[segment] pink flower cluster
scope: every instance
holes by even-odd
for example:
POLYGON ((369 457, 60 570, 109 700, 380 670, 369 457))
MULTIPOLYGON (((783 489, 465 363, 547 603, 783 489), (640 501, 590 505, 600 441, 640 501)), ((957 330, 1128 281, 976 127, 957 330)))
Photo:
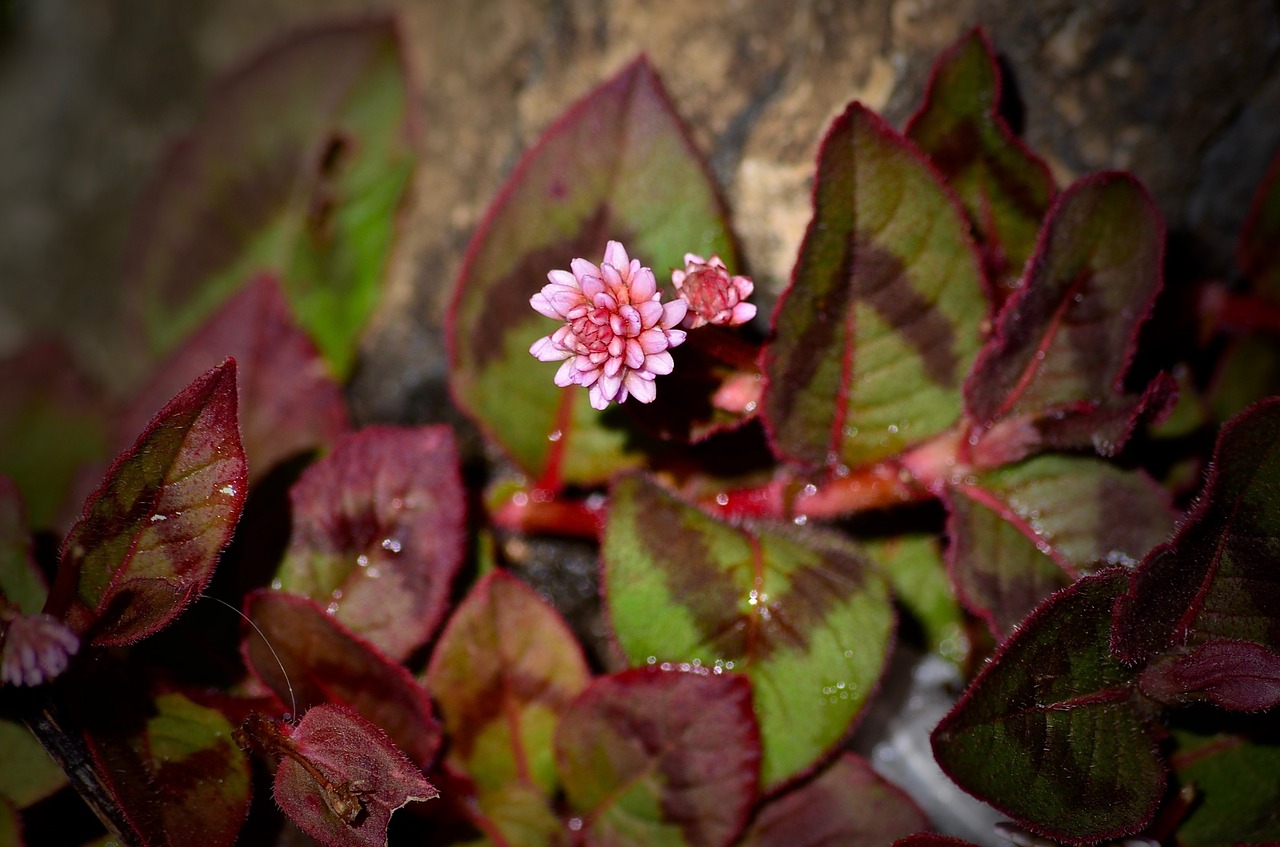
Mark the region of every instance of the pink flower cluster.
POLYGON ((632 397, 645 404, 656 398, 655 376, 671 373, 674 362, 668 350, 684 342, 686 333, 675 328, 685 316, 688 305, 681 299, 662 304, 653 271, 629 256, 620 242, 609 241, 600 266, 579 258, 571 262, 572 272, 553 270, 548 273, 549 284, 531 298, 531 306, 542 315, 566 322, 550 335, 536 340, 529 352, 540 361, 563 361, 553 381, 559 386, 581 385, 589 388, 591 405, 599 411, 632 397))
POLYGON ((708 324, 731 326, 744 324, 754 318, 757 310, 756 305, 744 302, 753 290, 753 281, 745 276, 730 276, 725 265, 718 255, 712 255, 709 261, 696 254, 688 253, 684 255, 685 269, 672 271, 672 281, 681 299, 688 303, 688 311, 683 324, 688 330, 708 324))
POLYGON ((15 614, 8 617, 3 646, 0 652, 0 678, 6 684, 36 686, 55 678, 67 668, 69 657, 78 651, 79 639, 64 623, 48 615, 42 614, 27 615, 15 614))

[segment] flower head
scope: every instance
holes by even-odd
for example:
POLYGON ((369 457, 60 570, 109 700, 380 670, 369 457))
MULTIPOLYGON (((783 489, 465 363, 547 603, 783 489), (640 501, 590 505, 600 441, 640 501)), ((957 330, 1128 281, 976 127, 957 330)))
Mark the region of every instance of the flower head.
POLYGON ((79 639, 64 623, 48 615, 42 614, 27 615, 14 614, 6 621, 4 642, 0 652, 0 679, 9 684, 35 686, 48 681, 59 675, 66 669, 69 657, 78 651, 79 639))
POLYGON ((715 254, 708 260, 691 253, 684 255, 685 269, 672 271, 672 280, 679 297, 689 305, 683 326, 690 329, 709 324, 733 326, 746 323, 755 316, 757 309, 754 304, 743 302, 753 291, 753 281, 747 276, 730 276, 723 261, 715 254))
POLYGON ((531 306, 544 316, 565 321, 565 325, 532 344, 529 352, 541 361, 564 361, 553 381, 562 387, 578 384, 589 388, 592 407, 600 410, 631 397, 646 404, 656 398, 655 376, 672 372, 673 361, 668 349, 684 342, 685 332, 674 328, 685 317, 687 306, 681 299, 662 304, 653 271, 630 258, 620 242, 609 241, 599 267, 579 257, 571 262, 572 272, 554 269, 548 273, 549 284, 531 298, 531 306))

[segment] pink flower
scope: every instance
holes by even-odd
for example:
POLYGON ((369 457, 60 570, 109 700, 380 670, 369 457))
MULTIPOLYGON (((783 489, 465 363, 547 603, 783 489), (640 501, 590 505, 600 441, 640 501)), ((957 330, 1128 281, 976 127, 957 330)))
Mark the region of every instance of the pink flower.
POLYGON ((684 255, 685 269, 672 271, 672 280, 680 298, 688 303, 688 311, 683 324, 688 330, 708 324, 735 326, 746 323, 755 316, 757 309, 754 304, 743 302, 753 291, 753 281, 747 276, 730 276, 723 261, 715 254, 708 261, 695 254, 689 253, 684 255))
POLYGON ((620 242, 609 241, 600 267, 580 258, 571 261, 572 273, 555 269, 548 273, 549 284, 531 298, 531 306, 542 315, 565 321, 565 325, 531 345, 530 353, 541 361, 564 361, 553 381, 562 388, 575 384, 589 387, 591 404, 598 410, 631 397, 645 404, 656 398, 655 376, 672 372, 673 361, 668 349, 685 341, 685 332, 674 328, 686 314, 686 304, 679 300, 662 304, 653 271, 630 258, 620 242))
POLYGON ((8 621, 3 646, 0 650, 0 679, 7 684, 37 686, 59 675, 66 669, 69 657, 79 650, 79 638, 60 621, 46 614, 24 615, 17 614, 8 621))

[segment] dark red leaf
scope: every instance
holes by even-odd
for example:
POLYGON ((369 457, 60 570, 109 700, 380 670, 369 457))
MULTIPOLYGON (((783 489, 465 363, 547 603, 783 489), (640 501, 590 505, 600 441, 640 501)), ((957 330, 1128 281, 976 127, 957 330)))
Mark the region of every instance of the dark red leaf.
POLYGON ((919 833, 898 840, 893 843, 892 847, 976 847, 978 846, 961 839, 929 833, 919 833))
POLYGON ((241 731, 256 748, 281 756, 274 780, 274 796, 278 805, 301 830, 330 847, 384 847, 388 842, 387 828, 393 812, 411 802, 437 798, 438 792, 381 729, 345 707, 325 704, 309 709, 298 725, 287 732, 262 719, 250 719, 241 731))
POLYGON ((1032 832, 1068 844, 1094 843, 1138 832, 1151 822, 1164 792, 1167 775, 1155 741, 1133 696, 1136 675, 1108 652, 1113 603, 1126 584, 1127 571, 1114 569, 1083 578, 1045 601, 1003 645, 932 734, 932 749, 941 768, 965 790, 992 805, 1032 832))
POLYGON ((442 737, 426 691, 405 668, 385 657, 371 645, 351 633, 308 598, 269 590, 259 590, 246 597, 246 615, 258 629, 247 631, 241 649, 250 670, 284 702, 303 712, 325 702, 348 707, 384 730, 417 765, 424 766, 434 757, 442 737))
POLYGON ((1215 640, 1241 640, 1261 645, 1274 652, 1280 651, 1280 569, 1275 568, 1280 549, 1280 398, 1254 405, 1222 428, 1215 451, 1212 469, 1200 504, 1172 541, 1153 550, 1133 576, 1129 589, 1117 604, 1113 651, 1123 660, 1137 665, 1163 652, 1215 640))
MULTIPOLYGON (((1131 426, 1122 425, 1136 415, 1130 408, 1142 400, 1125 395, 1123 382, 1137 342, 1138 330, 1148 314, 1161 285, 1164 227, 1155 205, 1141 185, 1128 174, 1103 173, 1082 179, 1063 192, 1050 210, 1023 286, 1009 299, 998 318, 994 336, 982 350, 965 385, 966 408, 979 427, 989 428, 999 420, 1023 418, 1052 423, 1058 418, 1084 416, 1086 424, 1074 423, 1077 440, 1107 456, 1117 451, 1131 426)), ((1058 432, 1059 443, 1070 429, 1058 432)))
POLYGON ((1160 702, 1173 705, 1202 700, 1226 709, 1241 711, 1261 711, 1280 705, 1280 656, 1257 644, 1238 641, 1209 641, 1186 653, 1164 656, 1151 663, 1139 677, 1139 686, 1143 693, 1160 702))
POLYGON ((598 678, 569 706, 556 733, 556 756, 570 806, 581 829, 583 845, 643 846, 661 843, 709 847, 731 844, 744 825, 756 793, 760 756, 759 736, 752 712, 750 683, 737 675, 712 676, 642 668, 598 678))
POLYGON ((278 574, 281 588, 308 596, 325 606, 339 621, 393 659, 402 660, 431 637, 444 613, 449 587, 463 557, 465 540, 465 499, 454 438, 447 426, 400 428, 378 426, 342 438, 329 455, 307 468, 290 491, 293 525, 290 546, 278 574))
POLYGON ((251 483, 257 481, 277 463, 304 451, 327 446, 348 427, 347 411, 341 388, 331 376, 313 341, 294 323, 274 275, 261 275, 233 297, 171 355, 116 423, 117 442, 122 446, 129 444, 163 402, 207 367, 209 362, 231 357, 236 359, 241 430, 251 483))
POLYGON ((71 628, 98 645, 120 645, 139 640, 166 625, 208 584, 221 551, 229 541, 243 507, 247 486, 246 463, 238 431, 235 361, 230 359, 198 378, 174 398, 154 418, 130 449, 117 457, 101 487, 86 502, 82 516, 63 543, 62 559, 46 611, 65 618, 71 628))
POLYGON ((761 804, 743 837, 736 843, 741 847, 882 847, 890 840, 928 827, 929 821, 907 794, 878 776, 865 760, 847 753, 838 757, 814 779, 800 784, 761 804))

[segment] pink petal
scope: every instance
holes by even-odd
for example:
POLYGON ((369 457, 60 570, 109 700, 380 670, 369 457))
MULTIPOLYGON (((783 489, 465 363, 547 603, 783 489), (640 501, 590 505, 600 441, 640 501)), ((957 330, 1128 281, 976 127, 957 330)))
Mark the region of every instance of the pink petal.
POLYGON ((630 260, 626 251, 622 244, 617 241, 610 240, 607 243, 604 255, 604 262, 612 266, 619 271, 628 267, 630 260))
POLYGON ((656 279, 651 269, 647 268, 640 268, 631 277, 631 288, 632 302, 649 301, 657 291, 656 279))
POLYGON ((606 409, 610 402, 610 398, 606 397, 601 387, 598 383, 591 387, 589 394, 592 407, 596 409, 602 411, 606 409))
POLYGON ((673 358, 669 352, 663 351, 646 357, 643 370, 653 374, 663 375, 668 374, 672 371, 674 364, 673 358))
POLYGON ((567 387, 574 384, 574 376, 576 373, 574 360, 571 359, 564 362, 558 370, 554 378, 554 384, 560 387, 567 387))
POLYGON ((622 385, 622 376, 619 374, 605 374, 601 376, 599 381, 602 394, 609 400, 615 400, 622 385))
POLYGON ((741 276, 734 276, 731 280, 731 284, 738 294, 740 298, 744 299, 752 293, 754 286, 753 282, 749 277, 741 276))
POLYGON ((672 270, 672 282, 674 287, 678 290, 682 287, 684 281, 687 275, 686 271, 682 270, 672 270))
POLYGON ((633 371, 628 374, 626 382, 626 387, 632 397, 642 403, 652 402, 656 396, 656 384, 652 381, 641 378, 638 372, 633 371))
POLYGON ((624 362, 623 358, 620 357, 611 358, 604 364, 603 371, 604 375, 608 377, 616 376, 623 366, 624 362))
POLYGON ((664 329, 670 329, 678 325, 685 316, 689 305, 683 300, 676 299, 663 305, 663 316, 660 323, 664 329))
POLYGON ((622 306, 618 313, 625 323, 623 334, 629 337, 633 337, 639 334, 642 328, 642 321, 640 313, 634 306, 622 306))
POLYGON ((666 333, 659 329, 650 329, 643 332, 635 339, 638 343, 643 353, 647 355, 660 352, 668 348, 669 345, 666 333))
POLYGON ((558 319, 565 317, 554 306, 544 291, 534 294, 530 299, 530 304, 535 311, 549 318, 558 319))
POLYGON ((625 358, 627 367, 634 369, 639 368, 643 365, 646 354, 642 345, 638 339, 627 339, 626 345, 625 358))
POLYGON ((661 304, 654 300, 648 300, 635 305, 640 315, 642 326, 647 329, 657 324, 661 319, 663 315, 663 308, 661 304))
POLYGON ((610 291, 621 293, 625 287, 623 283, 622 277, 618 270, 606 262, 601 269, 605 284, 610 291))
POLYGON ((686 334, 684 331, 676 329, 670 329, 666 331, 666 335, 669 347, 674 347, 678 346, 684 342, 686 338, 686 334))
POLYGON ((583 386, 589 387, 597 383, 601 376, 602 370, 597 368, 586 372, 577 371, 576 383, 583 386))
POLYGON ((713 254, 706 263, 709 266, 718 268, 722 270, 727 270, 726 266, 718 254, 713 254))
POLYGON ((570 357, 572 353, 556 344, 551 337, 543 337, 534 342, 529 352, 541 362, 560 361, 570 357))
POLYGON ((580 285, 578 279, 572 272, 556 269, 548 272, 547 277, 551 283, 568 288, 576 289, 580 289, 580 285))
POLYGON ((572 274, 580 285, 584 278, 593 277, 600 278, 600 270, 596 265, 582 258, 576 258, 571 261, 571 268, 572 274))
POLYGON ((739 303, 732 309, 732 317, 730 321, 731 325, 738 325, 746 323, 752 320, 758 311, 756 305, 749 303, 739 303))
POLYGON ((546 286, 543 290, 543 295, 547 297, 552 308, 556 310, 559 316, 567 316, 569 312, 584 303, 583 293, 577 289, 568 289, 561 287, 546 286))
POLYGON ((706 260, 702 256, 691 253, 686 253, 683 258, 686 266, 693 264, 706 264, 706 260))

